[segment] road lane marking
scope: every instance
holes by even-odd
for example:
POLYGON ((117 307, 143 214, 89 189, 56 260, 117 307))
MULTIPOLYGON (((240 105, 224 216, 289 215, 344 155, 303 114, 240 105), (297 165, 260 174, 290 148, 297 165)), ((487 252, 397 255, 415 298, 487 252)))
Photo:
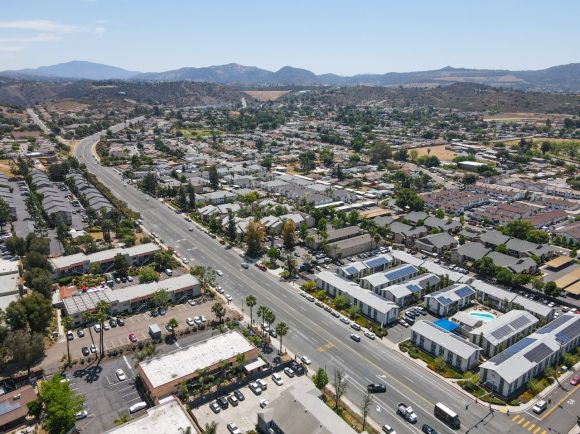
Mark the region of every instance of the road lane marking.
POLYGON ((528 427, 528 431, 530 431, 535 427, 537 426, 533 423, 531 423, 533 424, 528 427))
POLYGON ((527 419, 522 418, 517 422, 517 425, 523 424, 521 423, 523 422, 527 419))
POLYGON ((536 434, 541 430, 543 429, 541 427, 537 427, 533 433, 534 434, 536 434))
POLYGON ((525 424, 522 425, 522 428, 526 428, 530 423, 530 421, 526 421, 525 424))
POLYGON ((540 420, 544 420, 547 417, 555 410, 575 392, 580 386, 580 384, 576 386, 569 392, 557 403, 550 409, 541 417, 540 416, 540 420))
POLYGON ((515 415, 512 419, 513 422, 514 420, 514 422, 521 417, 519 415, 515 415))

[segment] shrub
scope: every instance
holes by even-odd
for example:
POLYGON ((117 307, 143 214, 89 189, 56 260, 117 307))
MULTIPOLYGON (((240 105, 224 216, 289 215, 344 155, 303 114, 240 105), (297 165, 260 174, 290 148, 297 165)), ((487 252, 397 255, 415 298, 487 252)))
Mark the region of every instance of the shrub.
POLYGON ((74 276, 68 276, 66 277, 60 278, 58 281, 59 285, 64 286, 70 285, 72 282, 74 278, 74 276))

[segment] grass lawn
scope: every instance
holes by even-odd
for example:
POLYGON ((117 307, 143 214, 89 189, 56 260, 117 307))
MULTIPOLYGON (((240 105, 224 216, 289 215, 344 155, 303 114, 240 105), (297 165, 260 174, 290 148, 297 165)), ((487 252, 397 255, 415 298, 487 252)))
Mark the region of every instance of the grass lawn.
MULTIPOLYGON (((204 137, 211 136, 212 134, 211 130, 199 129, 181 129, 180 131, 183 135, 183 137, 187 138, 191 138, 204 137)), ((222 131, 218 130, 214 130, 214 133, 218 136, 222 135, 223 133, 222 131)))

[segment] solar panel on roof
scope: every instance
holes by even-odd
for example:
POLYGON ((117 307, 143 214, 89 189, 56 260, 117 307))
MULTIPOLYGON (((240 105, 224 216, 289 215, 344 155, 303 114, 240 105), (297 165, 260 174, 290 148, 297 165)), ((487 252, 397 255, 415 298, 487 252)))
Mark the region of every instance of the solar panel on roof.
POLYGON ((555 339, 560 343, 564 344, 577 337, 580 333, 580 321, 576 320, 574 323, 569 325, 563 330, 556 334, 555 339))
POLYGON ((444 296, 440 296, 435 298, 443 305, 447 305, 451 303, 452 301, 451 299, 444 296))
POLYGON ((372 258, 364 262, 365 265, 370 268, 374 268, 378 266, 386 264, 388 262, 386 258, 382 257, 375 257, 377 258, 372 258))
POLYGON ((346 274, 354 274, 358 272, 357 268, 352 266, 348 266, 350 267, 346 267, 344 270, 346 274))
POLYGON ((501 339, 507 336, 513 332, 513 329, 508 325, 503 325, 503 326, 491 332, 491 335, 497 339, 501 339))
POLYGON ((465 286, 455 290, 455 294, 459 296, 460 297, 466 297, 474 294, 475 292, 472 288, 468 286, 465 286))
POLYGON ((524 356, 528 361, 536 363, 540 362, 550 355, 552 351, 548 346, 543 343, 541 343, 531 350, 527 352, 524 356))
POLYGON ((391 280, 394 280, 413 273, 416 269, 412 266, 406 266, 401 268, 393 270, 389 272, 385 273, 385 277, 386 277, 391 280))
POLYGON ((565 315, 558 318, 552 321, 543 327, 537 330, 536 333, 541 334, 546 334, 551 332, 562 325, 569 321, 573 317, 569 315, 565 315))
POLYGON ((489 360, 497 365, 502 363, 521 351, 531 344, 537 340, 533 338, 527 337, 509 347, 501 353, 493 357, 493 358, 489 360))
POLYGON ((407 287, 410 291, 415 292, 419 292, 423 289, 418 285, 412 284, 411 285, 407 285, 407 287))
POLYGON ((527 316, 521 316, 519 317, 510 322, 509 325, 515 329, 520 329, 528 325, 531 321, 527 316))
POLYGON ((5 401, 7 402, 0 403, 0 416, 2 416, 21 407, 21 406, 20 402, 9 401, 5 401))

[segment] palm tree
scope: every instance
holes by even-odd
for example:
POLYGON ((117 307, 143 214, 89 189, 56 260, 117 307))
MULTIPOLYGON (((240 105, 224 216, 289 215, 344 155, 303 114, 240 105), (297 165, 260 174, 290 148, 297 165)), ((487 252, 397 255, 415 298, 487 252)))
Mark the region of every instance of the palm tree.
POLYGON ((266 314, 267 314, 268 309, 267 307, 262 305, 261 307, 260 305, 257 311, 257 316, 262 319, 262 333, 264 329, 265 315, 266 314))
POLYGON ((205 424, 204 431, 205 434, 216 434, 217 432, 217 426, 218 426, 217 422, 213 421, 209 423, 207 423, 205 424))
POLYGON ((176 329, 179 325, 178 319, 172 318, 168 321, 168 324, 171 328, 172 334, 175 341, 177 340, 176 333, 176 329))
POLYGON ((241 369, 245 362, 245 354, 243 353, 236 355, 236 362, 235 364, 236 368, 235 368, 237 372, 241 371, 241 369))
POLYGON ((69 316, 65 316, 61 318, 61 320, 62 326, 65 331, 67 346, 67 359, 69 366, 71 361, 70 354, 70 342, 67 333, 72 327, 73 322, 71 318, 69 316))
POLYGON ((100 331, 100 353, 99 357, 101 360, 104 356, 104 322, 108 319, 111 306, 111 304, 101 299, 96 305, 95 318, 100 325, 101 330, 100 331))
POLYGON ((248 295, 246 298, 246 303, 249 308, 250 308, 251 324, 252 326, 253 324, 253 307, 256 305, 257 301, 256 297, 252 295, 248 295))
POLYGON ((276 328, 276 332, 279 337, 280 343, 280 349, 279 354, 282 354, 282 343, 283 337, 287 334, 289 329, 288 328, 287 324, 285 322, 281 322, 277 324, 276 328))
POLYGON ((225 309, 222 304, 223 303, 218 302, 213 305, 211 310, 215 315, 217 320, 221 323, 222 318, 225 316, 225 309))

